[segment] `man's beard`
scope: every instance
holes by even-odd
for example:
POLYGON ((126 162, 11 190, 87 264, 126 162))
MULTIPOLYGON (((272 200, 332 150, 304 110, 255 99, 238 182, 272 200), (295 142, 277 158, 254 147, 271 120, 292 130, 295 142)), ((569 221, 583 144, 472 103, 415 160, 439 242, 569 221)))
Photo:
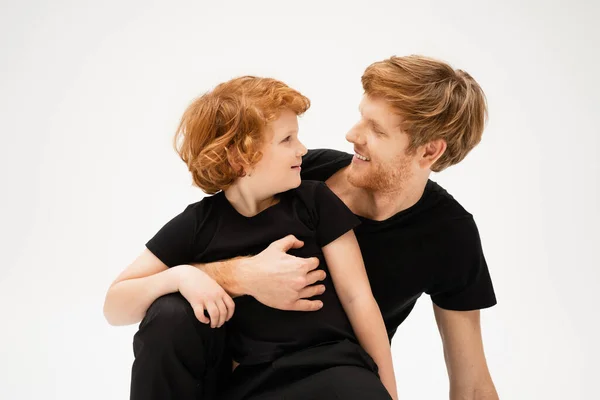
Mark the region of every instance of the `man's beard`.
POLYGON ((367 171, 358 171, 359 167, 351 166, 347 176, 349 183, 356 187, 370 191, 387 192, 401 191, 412 176, 410 168, 410 158, 404 157, 393 163, 385 164, 375 163, 371 160, 369 165, 365 165, 361 168, 367 171))

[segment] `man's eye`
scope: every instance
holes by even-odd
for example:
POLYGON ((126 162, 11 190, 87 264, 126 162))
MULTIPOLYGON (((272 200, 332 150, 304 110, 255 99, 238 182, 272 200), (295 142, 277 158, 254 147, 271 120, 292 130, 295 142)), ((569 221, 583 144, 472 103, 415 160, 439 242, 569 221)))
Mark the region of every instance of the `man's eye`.
POLYGON ((375 124, 371 122, 371 128, 374 133, 378 135, 384 135, 384 133, 380 130, 378 128, 375 124))

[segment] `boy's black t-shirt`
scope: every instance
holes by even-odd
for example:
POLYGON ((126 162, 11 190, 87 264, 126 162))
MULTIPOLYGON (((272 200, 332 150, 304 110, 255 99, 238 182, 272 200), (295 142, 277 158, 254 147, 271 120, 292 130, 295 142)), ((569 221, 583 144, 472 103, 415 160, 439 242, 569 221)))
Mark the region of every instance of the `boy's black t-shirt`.
MULTIPOLYGON (((372 290, 382 312, 390 338, 412 310, 418 298, 424 293, 429 294, 433 302, 443 309, 463 311, 487 308, 496 304, 496 297, 482 248, 479 234, 473 218, 449 193, 436 183, 429 179, 422 197, 415 205, 383 221, 376 221, 358 216, 361 223, 355 230, 364 260, 372 290)), ((334 150, 321 149, 309 151, 303 158, 302 179, 325 181, 336 172, 350 164, 353 155, 334 150)))
MULTIPOLYGON (((319 257, 319 268, 328 271, 322 252, 322 248, 358 225, 360 221, 324 183, 304 180, 298 188, 280 194, 279 202, 252 217, 246 217, 237 212, 222 191, 188 206, 159 230, 147 243, 146 247, 169 267, 183 264, 212 262, 240 256, 258 254, 275 241, 291 234, 304 242, 304 247, 293 249, 287 253, 300 257, 319 257)), ((235 361, 248 365, 271 361, 284 354, 324 343, 348 340, 357 342, 351 325, 337 296, 329 272, 323 284, 327 287, 323 294, 312 298, 322 300, 324 305, 321 310, 314 312, 283 311, 265 306, 249 296, 243 296, 235 299, 236 307, 233 318, 228 322, 228 334, 235 361)))

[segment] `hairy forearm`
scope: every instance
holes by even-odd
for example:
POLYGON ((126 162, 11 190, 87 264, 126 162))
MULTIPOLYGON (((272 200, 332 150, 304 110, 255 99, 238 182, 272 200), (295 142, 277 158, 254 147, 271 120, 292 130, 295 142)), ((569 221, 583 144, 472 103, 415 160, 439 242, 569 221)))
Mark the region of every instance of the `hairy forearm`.
POLYGON ((389 340, 385 326, 378 306, 374 298, 370 295, 363 295, 342 303, 359 341, 361 345, 377 364, 379 369, 379 374, 382 382, 394 399, 397 398, 397 392, 392 360, 389 340))
POLYGON ((241 283, 242 273, 239 267, 241 262, 242 263, 246 261, 251 257, 237 257, 232 259, 202 264, 194 264, 192 265, 202 270, 214 280, 232 297, 237 297, 246 294, 241 283))
POLYGON ((110 325, 127 325, 139 322, 141 321, 150 305, 158 298, 166 294, 178 292, 179 276, 183 268, 190 268, 190 266, 180 265, 169 269, 156 274, 145 277, 125 280, 116 283, 111 286, 107 292, 104 307, 104 315, 110 325))
POLYGON ((467 388, 466 387, 460 388, 452 387, 451 383, 450 400, 500 400, 494 385, 491 381, 483 383, 475 387, 467 388))
POLYGON ((230 297, 237 297, 245 295, 251 296, 261 303, 269 307, 282 310, 307 311, 315 311, 321 308, 322 302, 308 299, 322 293, 323 285, 314 284, 326 278, 323 270, 315 270, 319 263, 318 257, 302 258, 286 254, 289 250, 302 247, 303 243, 290 235, 271 243, 268 247, 258 254, 250 256, 239 257, 228 260, 203 264, 193 264, 208 275, 228 293, 230 297))

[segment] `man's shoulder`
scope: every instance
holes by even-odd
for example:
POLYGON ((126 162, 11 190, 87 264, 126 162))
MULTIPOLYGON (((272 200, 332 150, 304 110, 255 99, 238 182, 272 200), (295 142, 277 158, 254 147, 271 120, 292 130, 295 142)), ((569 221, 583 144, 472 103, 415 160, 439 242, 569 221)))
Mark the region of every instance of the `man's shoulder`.
POLYGON ((302 160, 302 166, 301 175, 303 180, 312 180, 325 181, 336 172, 351 162, 352 158, 351 154, 341 151, 330 149, 313 149, 308 151, 302 160))
POLYGON ((429 179, 422 197, 414 206, 395 215, 388 219, 384 225, 386 230, 393 232, 397 229, 403 232, 409 230, 412 236, 423 239, 426 235, 429 238, 451 235, 456 231, 472 231, 472 227, 474 223, 472 214, 465 209, 449 192, 436 182, 429 179))
POLYGON ((319 193, 330 190, 324 181, 318 180, 314 180, 306 179, 302 180, 299 186, 287 192, 293 198, 298 198, 308 205, 312 205, 314 204, 319 193))
POLYGON ((468 251, 469 248, 479 248, 480 238, 478 229, 473 215, 463 207, 459 201, 438 183, 429 180, 428 184, 429 198, 421 213, 422 227, 429 240, 425 241, 430 245, 435 246, 442 244, 447 247, 447 251, 452 252, 459 252, 468 251))
POLYGON ((303 161, 306 160, 314 161, 315 160, 320 160, 324 162, 333 161, 341 158, 345 158, 352 157, 352 155, 346 152, 338 150, 332 149, 322 148, 317 149, 312 149, 308 150, 306 154, 303 157, 303 161))
POLYGON ((468 219, 473 217, 471 213, 465 209, 459 201, 443 187, 435 181, 429 180, 427 184, 423 199, 422 210, 424 214, 429 214, 439 222, 443 223, 454 220, 468 219))

